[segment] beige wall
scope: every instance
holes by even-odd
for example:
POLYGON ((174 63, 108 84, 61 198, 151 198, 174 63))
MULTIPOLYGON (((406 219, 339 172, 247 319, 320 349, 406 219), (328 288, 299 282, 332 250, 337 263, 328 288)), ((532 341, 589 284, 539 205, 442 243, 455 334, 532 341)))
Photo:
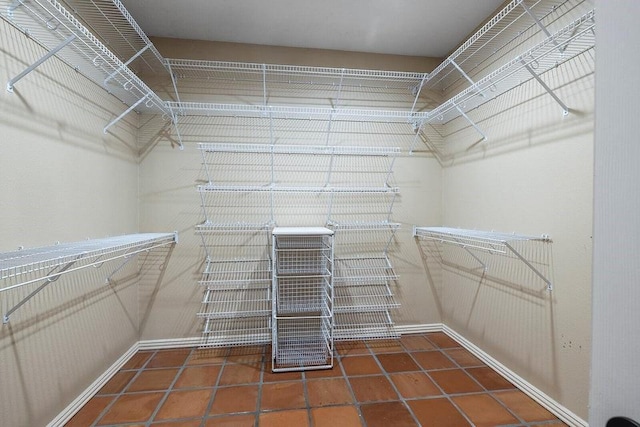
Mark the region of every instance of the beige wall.
MULTIPOLYGON (((123 110, 122 104, 54 57, 17 83, 13 94, 0 90, 0 192, 2 199, 0 213, 0 252, 11 251, 23 246, 27 248, 135 232, 138 228, 136 140, 135 115, 113 128, 114 134, 102 134, 103 126, 123 110)), ((8 426, 41 426, 50 421, 123 354, 138 338, 137 292, 132 264, 116 275, 117 284, 105 285, 105 279, 120 263, 116 261, 68 275, 51 284, 12 315, 10 323, 0 325, 0 424, 8 426)), ((0 19, 0 81, 7 82, 45 53, 43 49, 0 19)), ((42 282, 14 291, 0 292, 0 303, 3 313, 42 282)))
POLYGON ((463 253, 449 253, 453 261, 475 271, 463 271, 453 268, 444 268, 442 291, 439 296, 445 323, 529 382, 582 418, 587 420, 590 358, 590 326, 593 170, 594 52, 590 50, 570 62, 544 74, 543 78, 573 111, 569 116, 563 118, 560 106, 533 80, 468 113, 488 136, 488 140, 467 151, 480 137, 463 119, 457 119, 445 128, 445 138, 452 157, 443 168, 443 224, 447 226, 539 236, 548 233, 554 242, 547 248, 532 249, 527 255, 535 258, 539 269, 553 281, 553 292, 547 292, 545 283, 532 274, 523 263, 489 255, 487 276, 482 278, 477 263, 463 253), (508 279, 503 281, 491 279, 491 275, 508 279))

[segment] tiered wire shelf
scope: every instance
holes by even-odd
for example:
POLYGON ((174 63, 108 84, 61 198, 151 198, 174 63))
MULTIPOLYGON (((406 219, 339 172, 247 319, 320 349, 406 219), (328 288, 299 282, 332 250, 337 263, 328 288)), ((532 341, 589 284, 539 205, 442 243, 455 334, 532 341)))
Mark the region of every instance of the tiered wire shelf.
POLYGON ((273 229, 272 258, 273 263, 272 290, 273 299, 272 308, 273 335, 272 340, 272 368, 274 372, 329 368, 333 366, 333 304, 334 299, 333 280, 333 231, 323 227, 277 227, 273 229))
POLYGON ((553 289, 552 281, 542 273, 539 267, 518 248, 517 244, 538 243, 550 244, 552 241, 549 236, 543 235, 539 237, 496 232, 440 227, 415 227, 413 233, 415 238, 421 241, 429 241, 439 245, 451 245, 459 247, 468 253, 476 262, 480 264, 486 273, 488 264, 479 256, 483 254, 513 257, 522 263, 526 268, 530 270, 546 284, 549 291, 553 289))
MULTIPOLYGON (((30 249, 25 249, 0 254, 0 293, 8 292, 32 284, 41 283, 18 303, 4 313, 3 322, 7 324, 11 315, 29 300, 52 283, 57 281, 61 276, 90 267, 99 267, 107 262, 120 259, 125 261, 116 271, 140 252, 147 252, 157 248, 177 243, 177 233, 142 233, 82 241, 70 243, 61 243, 56 245, 30 249)), ((116 272, 107 275, 107 280, 116 272)))

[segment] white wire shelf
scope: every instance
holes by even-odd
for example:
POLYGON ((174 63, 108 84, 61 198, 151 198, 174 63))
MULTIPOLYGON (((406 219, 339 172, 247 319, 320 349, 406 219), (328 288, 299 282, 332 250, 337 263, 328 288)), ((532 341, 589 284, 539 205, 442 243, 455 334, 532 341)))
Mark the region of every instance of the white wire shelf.
POLYGON ((208 153, 216 153, 220 152, 235 153, 268 153, 289 155, 290 154, 313 155, 323 155, 327 156, 338 155, 369 156, 395 156, 400 153, 400 147, 375 147, 353 146, 325 146, 291 145, 265 144, 249 144, 227 143, 199 143, 198 148, 202 151, 208 153))
POLYGON ((364 283, 353 286, 345 286, 344 284, 336 285, 334 292, 334 313, 345 313, 352 312, 359 313, 375 311, 385 311, 399 306, 399 304, 390 290, 387 284, 381 284, 377 285, 364 283))
POLYGON ((343 120, 350 121, 374 121, 386 123, 407 123, 416 124, 429 117, 427 112, 415 112, 404 110, 389 110, 338 108, 303 106, 226 104, 222 104, 199 102, 184 102, 168 101, 166 104, 171 111, 181 115, 231 116, 258 117, 293 119, 297 118, 314 120, 339 121, 343 120))
POLYGON ((271 223, 244 223, 240 222, 232 223, 222 223, 206 222, 196 226, 195 228, 197 233, 236 233, 249 232, 251 233, 269 230, 273 227, 271 223))
POLYGON ((478 252, 488 253, 492 255, 513 255, 523 263, 547 284, 547 289, 552 290, 552 282, 540 272, 514 245, 519 242, 532 242, 553 243, 548 235, 543 235, 538 237, 489 231, 484 231, 452 228, 446 227, 420 227, 414 226, 413 236, 420 240, 432 241, 438 244, 444 244, 458 246, 466 251, 484 267, 486 272, 486 264, 473 253, 478 252))
POLYGON ((366 231, 381 230, 385 231, 390 230, 395 231, 400 228, 401 224, 392 222, 385 220, 379 221, 370 221, 366 222, 362 221, 340 222, 333 222, 329 225, 333 230, 338 231, 366 231))
POLYGON ((224 290, 220 289, 206 289, 203 296, 202 302, 203 306, 201 311, 198 314, 199 317, 209 319, 220 319, 250 317, 271 316, 271 288, 264 289, 244 289, 240 291, 233 289, 224 290))
POLYGON ((393 322, 388 311, 373 311, 375 312, 357 313, 350 312, 348 313, 335 313, 334 318, 334 341, 344 340, 365 339, 384 339, 399 338, 399 333, 395 330, 393 322))
POLYGON ((271 285, 271 260, 267 259, 234 259, 232 260, 211 260, 207 262, 200 284, 208 287, 212 290, 217 289, 242 289, 246 287, 263 287, 271 285))
MULTIPOLYGON (((76 70, 115 96, 131 108, 141 112, 159 113, 170 115, 171 111, 155 92, 148 87, 138 76, 71 13, 56 0, 41 0, 17 1, 1 0, 0 6, 2 17, 42 46, 49 52, 56 52, 55 55, 76 70)), ((8 89, 12 90, 15 78, 8 82, 8 89)))
POLYGON ((337 257, 334 260, 335 265, 334 274, 334 280, 336 287, 351 284, 375 282, 381 282, 385 283, 399 279, 390 261, 386 255, 374 257, 355 257, 351 258, 337 257))
POLYGON ((128 65, 136 74, 143 72, 166 73, 167 70, 164 59, 141 28, 119 0, 61 0, 67 10, 71 11, 84 25, 124 62, 138 54, 139 56, 128 65))
POLYGON ((259 185, 220 185, 206 184, 197 186, 197 190, 202 193, 213 192, 224 192, 228 193, 241 192, 269 192, 292 193, 323 193, 327 194, 348 193, 356 193, 360 194, 367 193, 399 193, 398 187, 365 187, 315 187, 299 186, 267 185, 257 186, 259 185))
POLYGON ((329 368, 333 366, 333 350, 332 327, 330 317, 292 317, 288 318, 274 318, 274 339, 272 343, 272 367, 274 372, 284 371, 329 368))
POLYGON ((553 29, 562 14, 583 2, 582 0, 514 0, 510 2, 460 46, 435 69, 428 75, 421 88, 447 92, 459 87, 473 85, 472 78, 478 78, 491 67, 495 59, 511 52, 515 46, 525 46, 533 41, 546 37, 553 29))
POLYGON ((202 338, 200 345, 201 348, 214 347, 245 346, 259 344, 267 344, 271 342, 271 317, 266 317, 261 317, 234 318, 220 319, 204 319, 202 338))
POLYGON ((143 233, 69 243, 63 243, 51 246, 0 253, 0 293, 12 290, 38 282, 42 283, 15 305, 3 314, 3 323, 8 323, 11 315, 29 300, 49 285, 58 280, 61 276, 90 267, 100 267, 106 262, 121 259, 126 261, 114 271, 107 275, 107 281, 131 259, 139 253, 176 243, 178 238, 176 233, 143 233))
MULTIPOLYGON (((595 46, 595 14, 593 10, 563 28, 534 47, 522 53, 446 101, 436 108, 430 111, 425 123, 446 123, 464 113, 460 111, 469 111, 505 92, 535 77, 532 73, 539 75, 573 58, 595 46)), ((564 113, 568 115, 568 110, 563 107, 564 113)))

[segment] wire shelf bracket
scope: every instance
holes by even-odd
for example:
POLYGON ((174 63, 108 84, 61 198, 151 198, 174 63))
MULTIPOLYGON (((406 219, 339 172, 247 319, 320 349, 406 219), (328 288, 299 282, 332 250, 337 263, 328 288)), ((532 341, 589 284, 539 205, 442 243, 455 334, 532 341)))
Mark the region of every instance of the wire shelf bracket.
POLYGON ((13 279, 18 282, 0 288, 0 292, 8 291, 41 281, 40 285, 19 302, 3 314, 3 323, 8 323, 11 315, 37 294, 50 284, 55 282, 63 275, 92 266, 98 268, 106 262, 124 258, 124 262, 106 277, 106 282, 110 283, 112 277, 119 271, 136 255, 142 252, 148 252, 153 249, 177 243, 179 234, 175 233, 148 233, 127 235, 101 239, 88 240, 83 242, 68 243, 39 248, 22 250, 0 254, 0 281, 13 279), (34 274, 38 277, 20 279, 34 274), (77 266, 82 261, 87 261, 77 266))
POLYGON ((480 260, 478 256, 472 253, 474 251, 487 252, 491 254, 501 254, 505 255, 511 253, 536 275, 546 283, 548 292, 553 290, 553 284, 545 275, 528 260, 513 246, 513 242, 518 241, 536 241, 549 243, 553 242, 548 235, 544 235, 537 237, 513 234, 443 227, 424 227, 414 226, 413 231, 413 238, 434 241, 438 243, 453 245, 463 248, 466 252, 471 254, 473 258, 481 264, 486 272, 487 268, 486 264, 480 260))

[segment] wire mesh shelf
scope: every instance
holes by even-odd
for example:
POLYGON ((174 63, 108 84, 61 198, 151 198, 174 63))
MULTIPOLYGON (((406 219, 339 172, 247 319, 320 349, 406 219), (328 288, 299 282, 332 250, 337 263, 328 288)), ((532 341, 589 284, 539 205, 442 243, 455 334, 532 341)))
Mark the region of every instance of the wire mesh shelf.
POLYGON ((271 288, 258 289, 250 288, 239 291, 232 289, 227 290, 221 289, 206 289, 202 300, 203 308, 197 315, 202 318, 213 319, 267 316, 271 314, 271 288))
MULTIPOLYGON (((56 0, 9 1, 5 0, 0 3, 2 17, 49 51, 53 51, 68 42, 65 47, 57 51, 56 56, 73 68, 115 96, 123 102, 141 112, 157 113, 170 115, 171 111, 155 92, 148 87, 138 76, 71 13, 56 0)), ((8 83, 8 89, 12 90, 13 80, 8 83)))
POLYGON ((386 311, 393 308, 397 308, 399 305, 389 287, 387 283, 375 284, 366 284, 348 286, 336 284, 334 291, 334 313, 341 313, 354 312, 359 313, 377 311, 386 311))
POLYGON ((219 260, 215 259, 207 262, 200 284, 215 289, 242 289, 246 287, 263 287, 271 285, 271 260, 267 259, 247 259, 219 260))
POLYGON ((202 193, 211 192, 224 192, 228 193, 243 192, 247 193, 258 192, 300 193, 316 193, 337 194, 354 193, 358 194, 367 193, 399 193, 398 187, 390 187, 386 186, 382 187, 318 187, 301 186, 299 187, 293 186, 269 185, 256 186, 250 185, 219 185, 207 184, 197 186, 197 190, 202 193))
POLYGON ((356 313, 352 312, 346 313, 334 313, 334 341, 361 339, 384 339, 397 338, 401 335, 394 329, 394 324, 388 311, 373 311, 375 312, 356 313))
POLYGON ((331 278, 330 276, 306 276, 300 277, 296 276, 292 277, 285 276, 277 278, 276 311, 278 316, 285 315, 290 315, 300 313, 311 314, 330 313, 332 308, 332 299, 333 301, 331 278))
MULTIPOLYGON (((437 245, 449 245, 456 246, 464 250, 477 262, 483 267, 484 272, 488 271, 487 263, 476 255, 482 253, 486 254, 512 257, 522 263, 538 277, 546 283, 548 290, 552 290, 552 283, 540 270, 535 261, 528 259, 525 251, 527 247, 534 243, 538 243, 546 245, 553 242, 547 234, 538 237, 489 231, 470 230, 445 227, 420 227, 414 226, 413 236, 419 241, 431 242, 437 245)), ((439 256, 441 263, 443 257, 439 256)))
POLYGON ((200 344, 200 348, 215 347, 242 346, 261 344, 267 344, 271 342, 271 316, 264 316, 260 317, 233 318, 215 319, 206 318, 204 322, 202 338, 200 344))
POLYGON ((334 274, 334 281, 336 285, 360 283, 377 282, 387 283, 399 278, 386 254, 375 257, 354 257, 350 258, 344 257, 336 257, 334 260, 335 265, 334 274))
POLYGON ((199 143, 198 148, 202 151, 209 153, 225 152, 236 153, 269 153, 290 155, 291 154, 316 155, 345 155, 368 156, 394 156, 400 153, 400 147, 377 147, 355 146, 328 146, 306 145, 255 144, 225 143, 199 143))

